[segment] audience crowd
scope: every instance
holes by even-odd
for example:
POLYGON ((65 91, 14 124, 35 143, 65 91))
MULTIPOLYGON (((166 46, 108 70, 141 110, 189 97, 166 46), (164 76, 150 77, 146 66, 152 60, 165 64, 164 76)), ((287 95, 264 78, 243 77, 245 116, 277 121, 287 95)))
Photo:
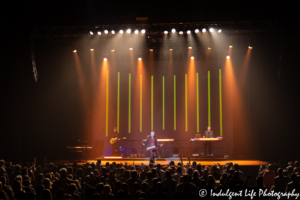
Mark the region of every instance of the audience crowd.
MULTIPOLYGON (((201 199, 231 199, 227 196, 213 196, 212 192, 217 193, 229 191, 238 193, 240 191, 252 190, 257 192, 261 189, 270 192, 291 192, 300 193, 300 188, 299 179, 300 173, 300 164, 298 161, 294 162, 289 162, 287 166, 282 163, 275 165, 269 164, 265 166, 260 166, 258 172, 256 179, 256 185, 248 186, 248 181, 251 177, 240 170, 238 164, 234 164, 230 162, 222 166, 219 163, 212 166, 204 166, 199 163, 194 162, 183 165, 182 161, 176 164, 172 161, 167 165, 154 164, 152 161, 149 165, 134 166, 113 162, 102 165, 100 160, 96 163, 88 163, 81 165, 74 164, 57 166, 52 163, 44 163, 40 165, 36 165, 35 161, 31 163, 21 163, 13 165, 11 162, 0 160, 0 199, 7 200, 124 200, 152 200, 160 199, 164 200, 173 199, 188 199, 192 200, 201 199), (208 193, 201 193, 205 190, 208 193)), ((232 197, 232 199, 251 199, 251 196, 244 195, 232 197)), ((275 197, 259 197, 257 196, 252 199, 278 199, 275 197)))

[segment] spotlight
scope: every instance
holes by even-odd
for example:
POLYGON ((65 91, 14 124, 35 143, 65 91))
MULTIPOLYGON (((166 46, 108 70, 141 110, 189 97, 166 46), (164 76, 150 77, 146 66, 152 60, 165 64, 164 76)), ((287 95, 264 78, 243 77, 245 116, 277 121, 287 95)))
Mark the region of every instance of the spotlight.
POLYGON ((177 32, 176 31, 176 29, 174 28, 170 31, 173 33, 177 32))
POLYGON ((165 29, 164 34, 168 34, 168 30, 167 32, 165 29))
POLYGON ((138 60, 141 61, 143 59, 139 57, 138 60))
POLYGON ((145 34, 146 30, 144 29, 142 29, 141 32, 143 34, 145 34))
POLYGON ((153 49, 149 49, 149 51, 153 51, 153 49))
POLYGON ((115 50, 116 49, 112 49, 111 52, 114 52, 115 50))
POLYGON ((105 61, 107 61, 107 58, 102 59, 105 61))
POLYGON ((233 48, 234 47, 230 45, 229 48, 233 48))
POLYGON ((78 50, 73 50, 73 53, 76 53, 77 51, 78 50))
POLYGON ((108 30, 104 30, 104 33, 107 34, 108 34, 108 30))
POLYGON ((101 35, 101 32, 99 31, 96 33, 99 35, 101 35))
POLYGON ((218 33, 221 33, 222 31, 222 29, 220 29, 219 28, 218 33))
POLYGON ((199 29, 195 29, 195 33, 199 33, 199 29))
POLYGON ((226 59, 229 59, 230 57, 231 56, 226 56, 226 59))
POLYGON ((90 35, 93 35, 94 34, 91 30, 90 33, 90 35))
POLYGON ((183 33, 183 31, 179 31, 179 34, 182 35, 183 33))
POLYGON ((203 33, 207 31, 206 30, 204 27, 202 30, 203 33))
POLYGON ((135 30, 134 33, 137 34, 139 33, 139 30, 135 30))
POLYGON ((187 34, 190 34, 192 32, 189 30, 187 30, 187 34))
POLYGON ((127 31, 127 33, 131 33, 131 29, 127 29, 126 33, 127 31))
POLYGON ((129 48, 129 50, 133 50, 133 48, 129 48))
POLYGON ((250 49, 252 49, 252 47, 250 46, 247 47, 250 49))
POLYGON ((171 51, 174 49, 169 49, 171 51))
POLYGON ((215 30, 213 28, 209 28, 209 32, 213 32, 215 30))
POLYGON ((191 59, 194 59, 194 56, 192 56, 191 59))
POLYGON ((110 32, 113 34, 115 34, 115 31, 113 30, 110 32))
POLYGON ((188 49, 192 49, 191 45, 190 47, 189 45, 188 49))
POLYGON ((213 48, 208 47, 208 50, 211 50, 213 48))
POLYGON ((94 51, 94 49, 90 49, 90 51, 94 51))
POLYGON ((124 32, 122 29, 118 32, 121 34, 125 33, 124 32))

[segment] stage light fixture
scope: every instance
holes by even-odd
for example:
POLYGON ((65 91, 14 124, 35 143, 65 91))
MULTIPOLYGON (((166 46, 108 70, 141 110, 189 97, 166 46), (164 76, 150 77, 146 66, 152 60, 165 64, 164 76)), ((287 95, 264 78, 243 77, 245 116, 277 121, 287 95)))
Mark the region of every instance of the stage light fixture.
POLYGON ((115 50, 116 49, 112 49, 111 52, 114 52, 115 50))
POLYGON ((174 49, 169 49, 171 51, 174 49))
POLYGON ((145 34, 146 30, 144 29, 142 29, 141 32, 143 34, 145 34))
POLYGON ((124 32, 122 29, 118 32, 121 34, 125 33, 124 32))
POLYGON ((127 31, 127 33, 131 33, 131 29, 127 29, 126 33, 127 31))
POLYGON ((195 33, 199 33, 199 29, 195 29, 195 33))
POLYGON ((99 31, 96 33, 99 35, 101 35, 101 32, 99 31))
POLYGON ((149 51, 153 51, 153 49, 149 49, 149 51))
POLYGON ((230 45, 229 48, 233 48, 234 47, 230 45))
POLYGON ((179 34, 182 35, 183 33, 183 31, 179 31, 179 34))
POLYGON ((90 51, 94 51, 94 49, 90 49, 90 51))
POLYGON ((73 50, 73 53, 76 53, 77 51, 78 50, 73 50))
POLYGON ((113 30, 110 32, 113 34, 115 34, 115 31, 113 30))
POLYGON ((102 59, 105 61, 107 61, 107 58, 102 59))
POLYGON ((191 59, 194 59, 194 56, 192 56, 191 59))
POLYGON ((107 34, 108 34, 108 30, 104 30, 104 33, 107 34))
POLYGON ((173 33, 177 32, 176 31, 176 29, 174 28, 170 31, 173 33))
POLYGON ((133 48, 129 48, 129 50, 133 50, 133 48))
POLYGON ((168 30, 167 32, 165 29, 164 34, 168 34, 168 30))
POLYGON ((211 50, 213 48, 208 47, 208 50, 211 50))
POLYGON ((204 27, 202 30, 203 33, 207 31, 206 30, 204 27))
POLYGON ((218 33, 221 33, 222 31, 222 29, 220 29, 219 28, 218 33))
POLYGON ((93 35, 94 34, 91 30, 90 33, 90 35, 93 35))
POLYGON ((192 49, 191 45, 190 47, 189 45, 188 49, 192 49))
POLYGON ((137 34, 139 33, 139 30, 135 30, 134 33, 137 34))
POLYGON ((252 47, 250 46, 247 47, 250 49, 252 49, 252 47))
POLYGON ((187 30, 187 34, 191 34, 191 31, 189 30, 187 30))
POLYGON ((226 56, 226 59, 229 59, 230 57, 231 56, 226 56))
POLYGON ((213 28, 209 28, 209 32, 213 32, 215 30, 213 28))
POLYGON ((143 59, 139 57, 138 60, 141 61, 143 59))

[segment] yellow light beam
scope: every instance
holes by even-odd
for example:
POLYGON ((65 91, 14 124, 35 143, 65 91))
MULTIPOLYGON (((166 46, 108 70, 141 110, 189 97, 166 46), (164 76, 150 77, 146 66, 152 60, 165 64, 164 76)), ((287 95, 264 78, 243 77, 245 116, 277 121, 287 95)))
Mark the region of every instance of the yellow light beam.
POLYGON ((211 115, 210 100, 210 71, 208 71, 208 126, 211 126, 211 115))
POLYGON ((131 133, 131 75, 129 72, 129 92, 128 107, 128 133, 131 133))
POLYGON ((151 130, 153 130, 153 76, 151 76, 151 130))
POLYGON ((185 74, 185 130, 188 131, 188 109, 187 94, 188 96, 187 91, 187 74, 185 74))
POLYGON ((220 110, 220 136, 222 136, 222 89, 221 74, 221 69, 219 69, 219 102, 220 106, 219 104, 220 110))
POLYGON ((140 75, 140 132, 142 132, 142 75, 140 75))
POLYGON ((117 97, 117 132, 119 132, 119 118, 120 104, 120 72, 118 72, 118 82, 117 97))
POLYGON ((196 73, 196 99, 197 103, 196 107, 197 111, 196 110, 197 114, 197 133, 199 133, 199 75, 200 74, 196 73))
POLYGON ((109 82, 109 71, 107 71, 106 84, 106 138, 108 135, 108 101, 109 97, 108 96, 108 92, 109 84, 108 86, 109 82))
POLYGON ((176 130, 176 75, 174 75, 174 130, 176 130))
POLYGON ((162 102, 163 100, 162 104, 163 106, 162 113, 162 119, 163 117, 162 123, 163 131, 165 128, 165 78, 163 75, 162 80, 162 102))

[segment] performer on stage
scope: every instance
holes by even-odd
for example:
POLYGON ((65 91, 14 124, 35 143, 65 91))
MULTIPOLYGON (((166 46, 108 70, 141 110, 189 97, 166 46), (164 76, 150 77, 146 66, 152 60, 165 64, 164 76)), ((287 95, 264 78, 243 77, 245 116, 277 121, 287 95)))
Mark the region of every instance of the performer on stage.
MULTIPOLYGON (((155 136, 155 132, 153 131, 150 132, 150 138, 149 136, 144 144, 143 142, 144 147, 146 144, 146 147, 155 146, 153 145, 158 146, 157 141, 157 138, 155 136)), ((152 150, 154 151, 150 151, 150 156, 149 163, 152 159, 155 164, 156 150, 152 150)), ((159 146, 160 146, 164 145, 162 144, 160 145, 159 146)))
MULTIPOLYGON (((212 142, 210 141, 205 141, 204 144, 204 153, 205 151, 204 155, 208 156, 212 156, 211 152, 212 148, 211 150, 212 142), (208 151, 208 155, 207 153, 208 151)), ((203 138, 212 138, 214 137, 213 132, 212 130, 211 132, 211 127, 208 126, 207 129, 207 131, 205 131, 205 135, 204 133, 203 138)))
POLYGON ((111 138, 117 141, 115 141, 115 142, 111 144, 112 148, 112 155, 115 156, 120 156, 120 151, 119 136, 118 138, 119 134, 117 131, 117 126, 116 128, 115 126, 113 130, 115 131, 111 134, 111 138))

